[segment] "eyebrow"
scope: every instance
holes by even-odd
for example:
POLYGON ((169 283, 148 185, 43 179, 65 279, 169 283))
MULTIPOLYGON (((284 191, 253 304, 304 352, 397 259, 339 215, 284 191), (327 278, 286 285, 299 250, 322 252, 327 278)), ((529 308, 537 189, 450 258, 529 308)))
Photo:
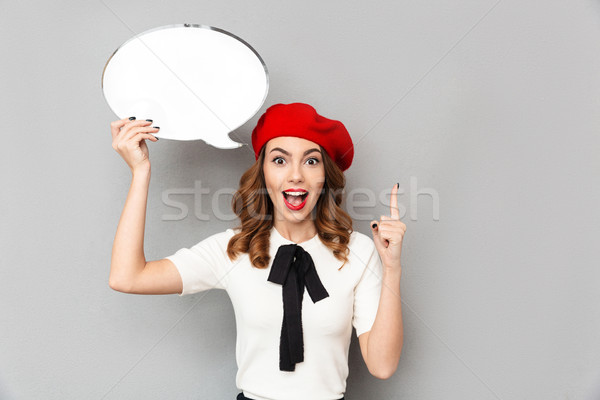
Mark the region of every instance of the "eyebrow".
MULTIPOLYGON (((305 156, 310 153, 315 152, 321 153, 321 151, 315 147, 304 152, 303 156, 305 156)), ((283 149, 279 147, 278 147, 271 149, 270 153, 277 150, 289 156, 290 154, 290 153, 283 149)))

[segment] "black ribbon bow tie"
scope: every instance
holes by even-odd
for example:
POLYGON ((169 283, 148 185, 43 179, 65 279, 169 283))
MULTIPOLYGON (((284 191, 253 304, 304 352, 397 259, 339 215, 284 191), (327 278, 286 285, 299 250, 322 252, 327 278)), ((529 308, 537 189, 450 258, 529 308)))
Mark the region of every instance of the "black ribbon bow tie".
POLYGON ((280 340, 280 356, 279 367, 281 371, 295 371, 295 364, 304 360, 304 351, 301 314, 302 310, 302 303, 305 285, 314 304, 315 303, 329 296, 319 278, 311 256, 300 246, 296 244, 288 244, 280 246, 274 259, 268 280, 282 285, 282 292, 284 312, 280 340))

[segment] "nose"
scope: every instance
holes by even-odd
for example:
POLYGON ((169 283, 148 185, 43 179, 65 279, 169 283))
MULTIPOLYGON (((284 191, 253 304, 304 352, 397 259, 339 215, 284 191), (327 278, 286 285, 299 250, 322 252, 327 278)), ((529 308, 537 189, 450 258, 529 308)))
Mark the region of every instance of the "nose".
POLYGON ((288 181, 291 182, 302 182, 303 180, 303 176, 301 166, 297 164, 292 164, 294 165, 290 168, 290 172, 288 177, 288 181))

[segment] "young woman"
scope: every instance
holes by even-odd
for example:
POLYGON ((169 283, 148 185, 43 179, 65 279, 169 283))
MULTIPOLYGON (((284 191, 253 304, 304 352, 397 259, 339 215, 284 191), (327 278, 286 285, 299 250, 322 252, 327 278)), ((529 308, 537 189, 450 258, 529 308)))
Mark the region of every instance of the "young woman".
POLYGON ((350 136, 342 123, 319 115, 312 106, 302 103, 272 105, 261 117, 251 135, 256 163, 241 176, 239 189, 232 198, 232 208, 241 221, 238 226, 209 236, 191 248, 184 248, 161 260, 146 262, 143 250, 144 223, 150 171, 146 140, 159 140, 152 135, 160 128, 150 126, 152 121, 136 121, 134 117, 111 123, 113 147, 125 160, 131 169, 133 178, 113 246, 109 284, 116 291, 139 294, 178 294, 182 296, 214 288, 226 290, 233 304, 237 330, 236 348, 238 400, 295 399, 344 399, 348 369, 348 352, 354 325, 364 360, 372 376, 385 380, 395 372, 401 354, 403 335, 400 294, 401 247, 406 225, 400 221, 397 203, 398 184, 393 187, 390 200, 390 214, 372 222, 373 239, 353 230, 351 217, 340 207, 345 180, 343 171, 351 166, 354 150, 350 136))

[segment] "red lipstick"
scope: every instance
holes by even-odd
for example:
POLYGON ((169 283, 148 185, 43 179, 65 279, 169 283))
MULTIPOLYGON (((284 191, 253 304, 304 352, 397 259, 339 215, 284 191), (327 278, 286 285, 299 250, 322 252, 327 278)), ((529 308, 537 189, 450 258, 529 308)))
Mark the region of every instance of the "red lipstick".
POLYGON ((284 201, 285 205, 291 210, 296 211, 301 209, 305 206, 308 196, 308 191, 301 189, 296 188, 292 188, 284 191, 282 194, 284 201), (304 200, 300 203, 296 205, 292 204, 287 201, 285 192, 304 192, 304 200))

